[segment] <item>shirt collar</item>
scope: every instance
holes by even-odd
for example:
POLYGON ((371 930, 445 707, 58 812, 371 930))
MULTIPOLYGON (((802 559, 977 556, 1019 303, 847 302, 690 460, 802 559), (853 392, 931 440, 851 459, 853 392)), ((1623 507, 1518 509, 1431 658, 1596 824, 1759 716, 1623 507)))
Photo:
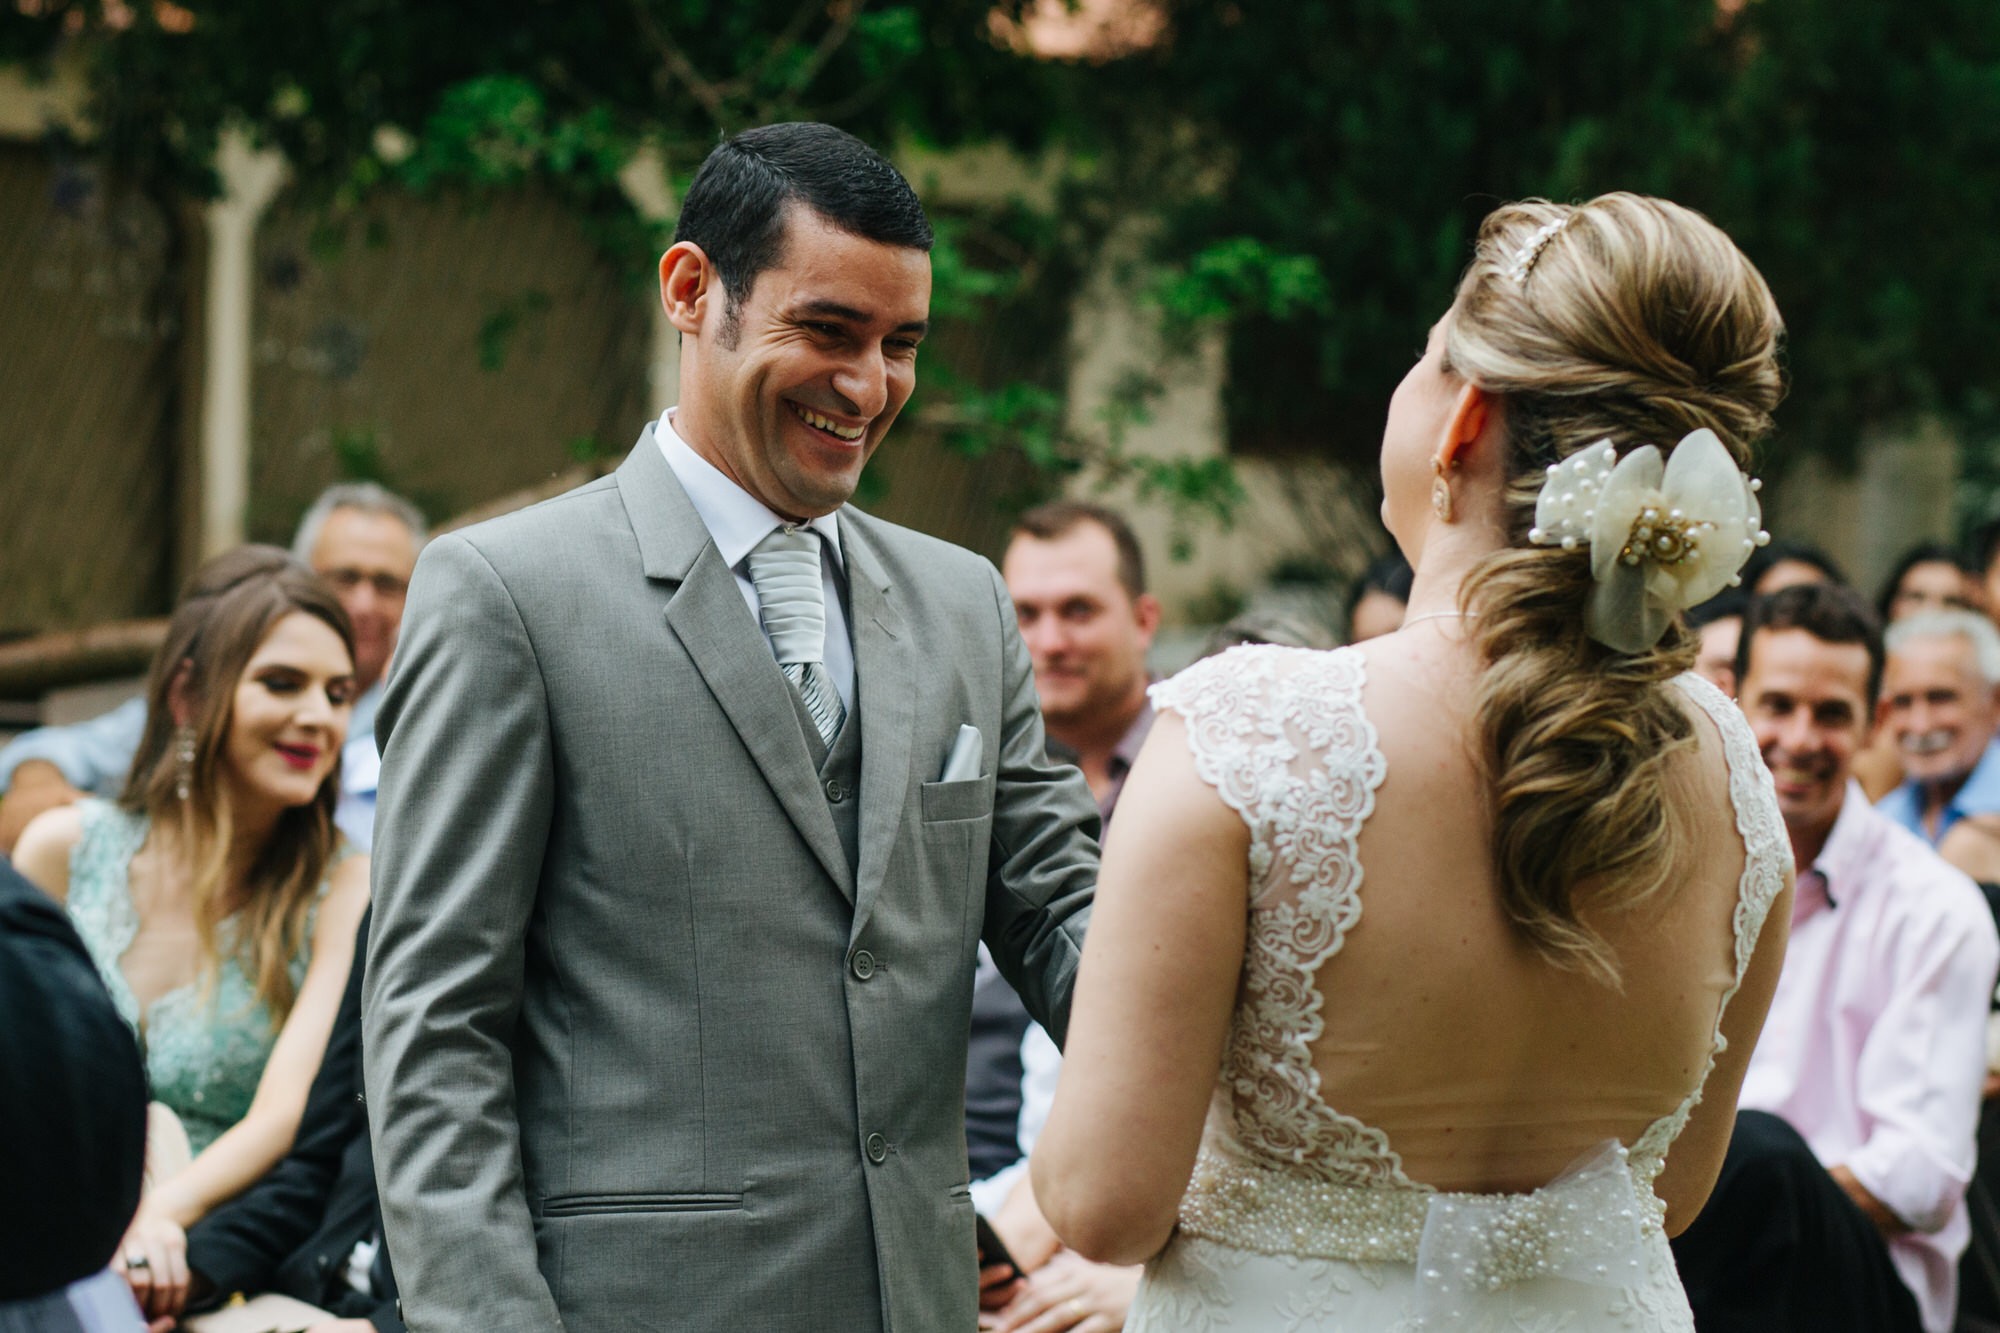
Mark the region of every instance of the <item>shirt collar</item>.
MULTIPOLYGON (((771 531, 788 523, 700 455, 678 433, 673 424, 674 409, 669 409, 660 419, 655 434, 667 462, 708 531, 725 563, 734 570, 771 531)), ((845 571, 836 512, 812 519, 806 524, 821 535, 837 569, 845 571)))
POLYGON ((1849 779, 1839 814, 1811 868, 1820 880, 1821 890, 1831 908, 1848 893, 1848 880, 1869 860, 1876 839, 1869 819, 1874 812, 1858 782, 1849 779))
MULTIPOLYGON (((1136 758, 1153 724, 1155 713, 1149 693, 1144 700, 1140 711, 1113 751, 1112 760, 1124 770, 1129 771, 1136 758)), ((1149 683, 1158 678, 1149 676, 1149 683)))
POLYGON ((1953 821, 1968 814, 1989 813, 2000 808, 2000 738, 1991 741, 1973 770, 1947 805, 1947 819, 1953 821))

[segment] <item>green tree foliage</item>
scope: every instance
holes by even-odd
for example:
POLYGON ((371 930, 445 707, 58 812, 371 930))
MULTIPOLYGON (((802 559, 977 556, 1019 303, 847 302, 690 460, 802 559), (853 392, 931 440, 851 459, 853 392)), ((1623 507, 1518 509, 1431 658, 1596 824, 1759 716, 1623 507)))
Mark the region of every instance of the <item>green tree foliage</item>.
MULTIPOLYGON (((300 181, 338 208, 388 178, 414 188, 543 180, 566 192, 622 257, 643 233, 615 181, 635 145, 654 144, 680 181, 721 133, 779 117, 827 118, 879 143, 938 148, 997 139, 1042 165, 1050 202, 940 217, 939 312, 970 325, 1026 310, 1036 346, 999 377, 926 372, 926 400, 969 452, 1013 446, 1052 470, 1118 444, 1121 428, 1143 418, 1171 364, 1137 367, 1086 442, 1064 423, 1062 310, 1106 239, 1137 216, 1150 242, 1128 284, 1157 310, 1169 359, 1228 324, 1228 416, 1239 448, 1371 459, 1388 393, 1448 300, 1480 218, 1499 200, 1532 195, 1572 201, 1617 188, 1665 194, 1709 213, 1733 234, 1769 278, 1789 323, 1793 395, 1779 416, 1788 444, 1844 456, 1867 428, 1930 411, 1974 433, 1992 428, 2000 351, 1991 335, 2000 273, 2000 6, 1989 0, 1536 0, 1352 0, 1336 5, 1157 0, 1158 40, 1114 57, 1035 60, 994 35, 1030 1, 700 0, 496 0, 480 7, 367 0, 276 0, 234 5, 38 0, 0 8, 0 59, 41 59, 65 40, 87 42, 103 150, 130 175, 201 190, 218 127, 239 120, 286 152, 300 181)), ((1168 466, 1143 479, 1182 504, 1206 505, 1207 472, 1168 466)))
POLYGON ((1372 456, 1387 395, 1449 299, 1479 220, 1497 201, 1533 195, 1574 202, 1616 188, 1664 194, 1707 212, 1734 235, 1766 275, 1788 320, 1793 394, 1780 416, 1787 446, 1846 456, 1866 428, 1919 412, 1941 412, 1975 433, 1991 423, 2000 352, 1991 336, 2000 271, 2000 7, 1987 0, 1912 0, 1896 5, 1829 0, 1546 0, 1522 6, 1471 0, 1355 0, 1339 5, 1261 6, 1166 0, 1169 42, 1079 81, 1074 90, 1111 141, 1099 157, 1133 170, 1117 188, 1160 201, 1159 262, 1225 273, 1242 247, 1310 260, 1326 299, 1269 300, 1237 325, 1230 344, 1229 413, 1235 442, 1272 451, 1333 449, 1354 460, 1372 456), (1176 126, 1177 160, 1156 157, 1160 124, 1176 126))

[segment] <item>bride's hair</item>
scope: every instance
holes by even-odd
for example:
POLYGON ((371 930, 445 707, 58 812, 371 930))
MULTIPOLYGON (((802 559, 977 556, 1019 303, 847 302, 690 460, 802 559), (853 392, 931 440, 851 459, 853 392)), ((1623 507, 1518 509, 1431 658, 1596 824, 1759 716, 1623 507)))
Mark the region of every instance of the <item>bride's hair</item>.
POLYGON ((1479 563, 1464 585, 1461 603, 1479 614, 1469 625, 1484 662, 1475 704, 1494 795, 1494 848, 1503 903, 1516 928, 1549 960, 1617 983, 1618 968, 1605 939, 1579 915, 1633 905, 1657 891, 1684 860, 1686 829, 1669 798, 1670 760, 1695 734, 1668 682, 1693 664, 1694 640, 1677 622, 1653 649, 1628 655, 1587 637, 1584 608, 1593 588, 1589 551, 1530 545, 1528 534, 1547 467, 1607 437, 1623 452, 1648 443, 1667 453, 1690 431, 1708 427, 1745 466, 1750 444, 1766 432, 1784 387, 1778 356, 1783 324, 1764 279, 1724 233, 1701 215, 1668 201, 1619 192, 1573 207, 1534 200, 1505 206, 1487 217, 1445 326, 1446 367, 1496 397, 1509 446, 1503 517, 1508 546, 1479 563))

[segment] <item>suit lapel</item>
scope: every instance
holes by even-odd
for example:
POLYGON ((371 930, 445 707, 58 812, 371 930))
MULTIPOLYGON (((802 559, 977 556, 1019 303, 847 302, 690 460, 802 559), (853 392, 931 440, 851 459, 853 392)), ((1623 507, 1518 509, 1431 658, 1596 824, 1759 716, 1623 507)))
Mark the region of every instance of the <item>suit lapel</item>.
POLYGON ((860 930, 880 890, 908 800, 914 697, 917 681, 916 645, 896 604, 895 591, 862 523, 854 520, 855 510, 843 510, 842 545, 848 578, 856 669, 858 710, 863 732, 855 929, 860 930))
POLYGON ((732 571, 724 564, 699 517, 660 452, 649 426, 634 451, 616 475, 641 552, 642 566, 648 578, 679 584, 667 606, 664 619, 682 644, 784 810, 842 894, 852 904, 856 897, 854 878, 827 806, 784 678, 743 601, 732 571))

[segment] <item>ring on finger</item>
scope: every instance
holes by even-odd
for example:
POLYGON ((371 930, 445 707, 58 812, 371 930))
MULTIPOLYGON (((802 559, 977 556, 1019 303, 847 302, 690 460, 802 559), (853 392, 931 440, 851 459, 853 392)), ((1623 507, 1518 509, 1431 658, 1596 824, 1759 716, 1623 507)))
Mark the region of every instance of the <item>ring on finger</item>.
POLYGON ((1085 1317, 1086 1311, 1083 1303, 1080 1298, 1070 1298, 1065 1307, 1066 1312, 1073 1320, 1079 1320, 1085 1317))
POLYGON ((126 1256, 126 1266, 128 1270, 145 1270, 150 1271, 151 1266, 149 1258, 144 1253, 131 1253, 126 1256))

